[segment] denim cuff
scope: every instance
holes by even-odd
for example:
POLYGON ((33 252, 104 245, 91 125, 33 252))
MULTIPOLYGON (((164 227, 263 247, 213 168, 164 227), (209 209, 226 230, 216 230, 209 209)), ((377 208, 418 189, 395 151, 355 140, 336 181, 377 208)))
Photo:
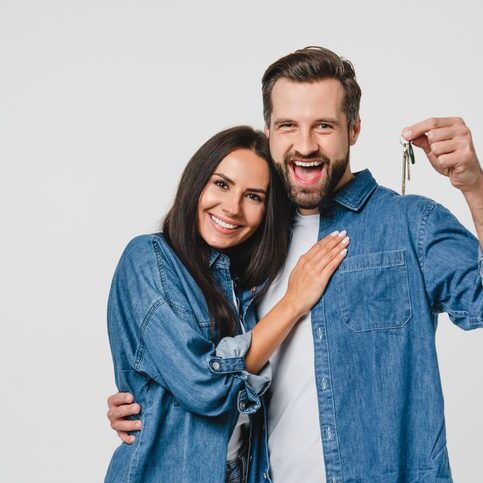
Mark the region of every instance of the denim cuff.
POLYGON ((243 334, 232 337, 226 337, 221 340, 216 348, 216 357, 210 360, 210 367, 214 370, 213 363, 218 370, 215 372, 240 372, 235 375, 245 382, 245 387, 238 393, 238 408, 241 413, 254 413, 261 405, 259 398, 266 392, 271 382, 271 367, 269 363, 266 364, 259 374, 252 374, 246 371, 244 361, 244 357, 248 351, 251 343, 252 332, 250 331, 243 334), (240 371, 226 370, 231 368, 230 363, 236 361, 243 361, 243 367, 240 371))

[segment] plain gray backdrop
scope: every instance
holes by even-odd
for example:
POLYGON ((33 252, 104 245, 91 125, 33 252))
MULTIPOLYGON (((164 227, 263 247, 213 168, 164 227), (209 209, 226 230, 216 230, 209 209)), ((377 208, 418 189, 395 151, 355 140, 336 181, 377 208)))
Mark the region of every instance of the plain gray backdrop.
MULTIPOLYGON (((462 116, 472 130, 477 151, 483 147, 482 51, 483 39, 481 2, 467 0, 406 2, 243 1, 167 2, 141 1, 44 1, 0 0, 0 175, 1 239, 0 365, 2 374, 0 476, 1 482, 101 482, 118 439, 106 422, 106 396, 116 391, 106 331, 106 300, 114 267, 126 242, 135 235, 154 231, 168 208, 183 167, 198 146, 218 130, 244 122, 262 128, 261 77, 265 68, 279 57, 307 45, 324 45, 353 61, 363 93, 361 112, 363 130, 351 156, 354 171, 369 167, 380 183, 399 191, 402 153, 398 138, 403 127, 431 116, 462 116)), ((437 340, 446 405, 448 448, 456 482, 483 482, 483 331, 463 332, 442 315, 437 340)), ((460 193, 431 168, 420 150, 408 192, 422 194, 445 204, 474 233, 469 212, 460 193)))

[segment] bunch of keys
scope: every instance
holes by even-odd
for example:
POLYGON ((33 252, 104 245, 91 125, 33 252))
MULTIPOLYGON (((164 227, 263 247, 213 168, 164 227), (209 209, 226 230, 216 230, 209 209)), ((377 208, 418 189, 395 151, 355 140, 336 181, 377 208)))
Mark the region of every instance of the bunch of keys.
POLYGON ((402 185, 401 194, 405 196, 406 186, 406 178, 409 182, 410 178, 410 165, 415 163, 415 158, 413 149, 411 141, 408 141, 401 136, 400 142, 403 146, 403 154, 402 177, 402 185))

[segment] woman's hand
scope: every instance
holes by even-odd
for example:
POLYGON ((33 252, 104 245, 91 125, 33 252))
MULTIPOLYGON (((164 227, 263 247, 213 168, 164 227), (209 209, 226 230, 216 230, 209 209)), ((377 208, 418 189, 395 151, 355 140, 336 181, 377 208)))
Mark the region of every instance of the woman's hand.
POLYGON ((313 307, 323 294, 330 278, 346 255, 348 246, 350 239, 346 235, 346 231, 332 233, 316 243, 309 251, 302 255, 291 273, 289 277, 287 292, 284 297, 285 301, 295 312, 298 318, 302 317, 305 314, 313 307))

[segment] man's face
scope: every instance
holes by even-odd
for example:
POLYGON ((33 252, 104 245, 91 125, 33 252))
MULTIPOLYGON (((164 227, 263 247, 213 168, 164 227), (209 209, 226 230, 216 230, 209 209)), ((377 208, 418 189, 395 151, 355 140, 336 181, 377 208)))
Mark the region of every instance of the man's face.
POLYGON ((345 92, 340 82, 335 79, 328 79, 311 83, 305 82, 296 82, 280 78, 275 84, 272 91, 272 112, 270 122, 266 133, 269 138, 271 154, 277 168, 284 179, 289 198, 301 209, 312 210, 317 208, 323 199, 352 178, 349 165, 349 146, 355 143, 360 129, 360 120, 356 121, 352 127, 348 128, 346 114, 341 110, 345 92))

